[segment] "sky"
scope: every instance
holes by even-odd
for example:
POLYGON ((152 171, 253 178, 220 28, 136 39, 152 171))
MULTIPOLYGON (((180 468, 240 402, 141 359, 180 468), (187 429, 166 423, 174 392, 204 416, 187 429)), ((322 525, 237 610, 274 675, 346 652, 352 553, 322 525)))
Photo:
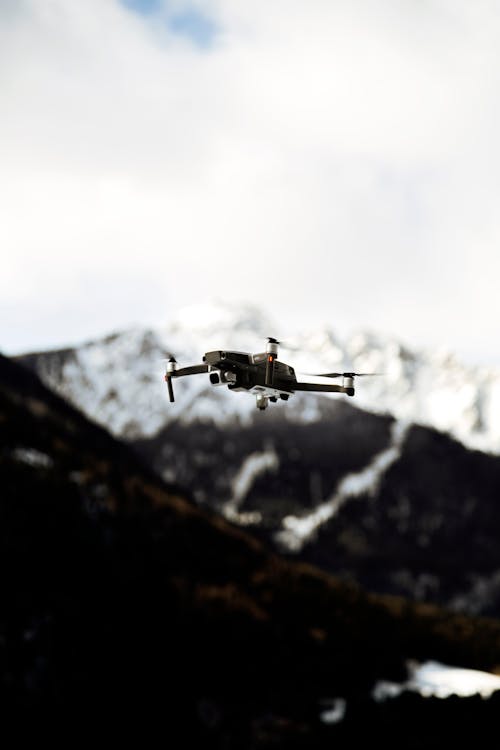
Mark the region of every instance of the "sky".
POLYGON ((442 346, 473 363, 500 364, 500 252, 500 5, 494 0, 208 0, 0 0, 0 350, 7 354, 70 344, 134 325, 161 326, 186 306, 214 299, 257 304, 285 329, 326 322, 342 335, 364 328, 397 337, 411 346, 442 346))

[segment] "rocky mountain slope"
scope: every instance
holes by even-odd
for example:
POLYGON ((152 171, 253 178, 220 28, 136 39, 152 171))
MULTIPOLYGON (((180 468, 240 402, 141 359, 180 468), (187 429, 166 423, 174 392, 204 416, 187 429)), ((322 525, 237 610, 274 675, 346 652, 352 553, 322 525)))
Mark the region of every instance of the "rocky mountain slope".
POLYGON ((497 507, 500 494, 500 457, 469 449, 443 432, 416 425, 409 425, 391 418, 367 414, 345 403, 331 404, 326 418, 318 423, 292 425, 281 417, 244 428, 209 425, 173 425, 162 430, 155 438, 135 443, 148 462, 168 478, 170 464, 175 462, 176 474, 194 489, 195 498, 274 545, 279 552, 311 562, 377 592, 394 594, 443 605, 455 610, 500 616, 500 514, 497 507))
POLYGON ((30 372, 0 355, 0 483, 2 607, 0 611, 1 698, 6 720, 13 719, 19 739, 30 726, 40 739, 45 729, 69 725, 72 736, 105 727, 117 738, 138 728, 143 738, 154 728, 173 748, 193 743, 210 748, 325 748, 379 737, 389 747, 437 747, 437 743, 471 741, 476 725, 493 732, 498 708, 498 698, 429 700, 410 693, 379 704, 372 691, 378 680, 404 678, 408 659, 437 661, 494 671, 500 663, 500 623, 496 620, 470 617, 400 599, 369 594, 305 564, 290 562, 219 516, 195 506, 177 487, 165 485, 132 451, 50 391, 30 372), (334 698, 347 702, 343 718, 327 724, 321 717, 334 698))

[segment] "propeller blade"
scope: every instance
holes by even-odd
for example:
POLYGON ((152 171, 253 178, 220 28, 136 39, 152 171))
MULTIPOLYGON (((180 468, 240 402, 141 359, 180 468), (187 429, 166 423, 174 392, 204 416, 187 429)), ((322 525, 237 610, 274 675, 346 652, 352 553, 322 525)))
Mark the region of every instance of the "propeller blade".
POLYGON ((345 372, 340 373, 338 372, 333 372, 331 373, 307 373, 308 375, 316 377, 325 377, 329 378, 346 377, 352 377, 379 376, 384 373, 367 373, 345 372))

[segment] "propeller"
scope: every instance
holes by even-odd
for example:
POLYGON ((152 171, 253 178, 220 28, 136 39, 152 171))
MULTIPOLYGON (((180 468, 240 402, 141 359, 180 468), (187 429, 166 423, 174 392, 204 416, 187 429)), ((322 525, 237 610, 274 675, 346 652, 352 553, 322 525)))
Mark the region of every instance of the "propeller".
POLYGON ((331 373, 307 373, 308 375, 318 377, 336 378, 339 377, 348 377, 352 378, 356 377, 375 376, 379 376, 384 374, 382 373, 367 373, 345 372, 340 373, 338 372, 333 372, 331 373))

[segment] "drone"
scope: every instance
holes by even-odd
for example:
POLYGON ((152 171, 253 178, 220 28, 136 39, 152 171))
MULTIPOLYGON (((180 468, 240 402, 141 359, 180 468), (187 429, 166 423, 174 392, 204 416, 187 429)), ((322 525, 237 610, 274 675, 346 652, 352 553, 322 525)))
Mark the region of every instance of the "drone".
POLYGON ((312 377, 342 378, 342 385, 301 382, 297 380, 294 368, 277 359, 280 342, 272 337, 267 337, 266 351, 254 354, 240 351, 216 350, 208 352, 202 357, 203 363, 177 369, 177 362, 173 356, 168 359, 164 378, 167 384, 170 403, 174 401, 173 380, 185 376, 208 373, 210 382, 214 386, 227 385, 229 390, 250 393, 256 397, 256 405, 259 410, 265 410, 270 402, 275 403, 280 399, 286 402, 296 391, 317 392, 332 392, 343 393, 351 397, 355 394, 354 381, 355 377, 375 375, 380 373, 331 372, 327 373, 311 373, 312 377))

